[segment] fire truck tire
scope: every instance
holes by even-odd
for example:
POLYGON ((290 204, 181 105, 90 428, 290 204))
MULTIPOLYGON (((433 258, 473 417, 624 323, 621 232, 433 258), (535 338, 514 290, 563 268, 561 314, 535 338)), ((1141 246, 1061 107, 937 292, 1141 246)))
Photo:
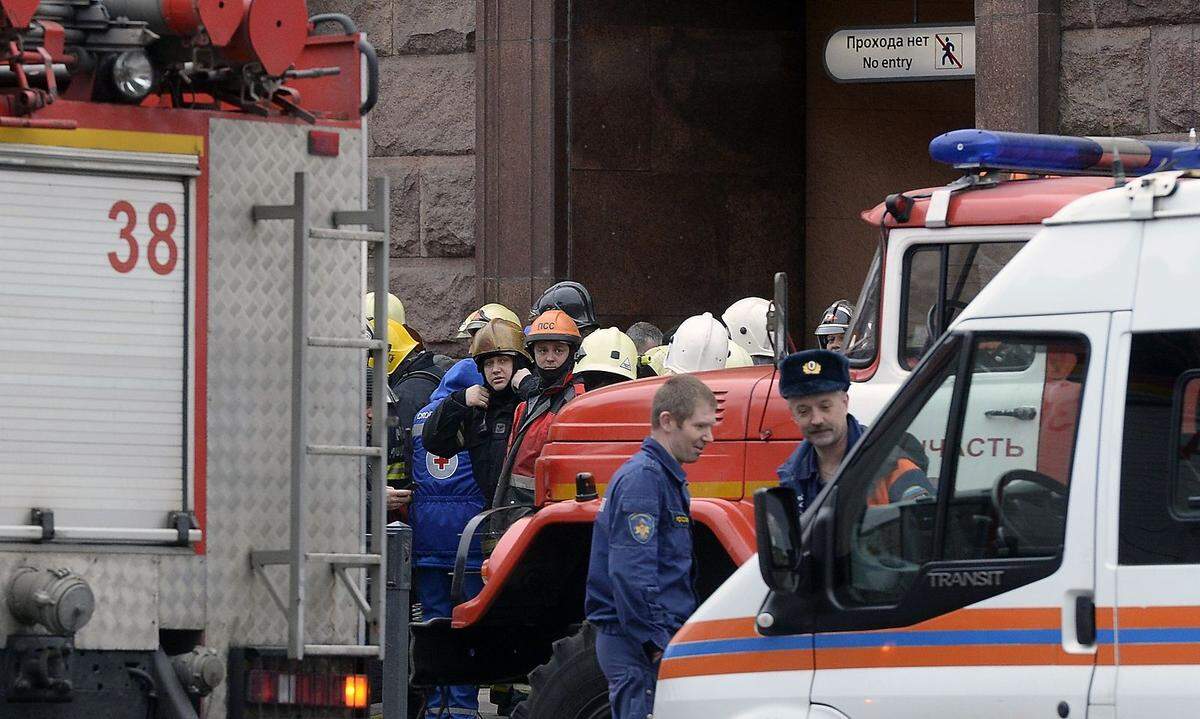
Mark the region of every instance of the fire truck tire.
POLYGON ((530 698, 518 705, 511 714, 511 719, 608 719, 610 715, 607 683, 596 658, 594 629, 586 622, 579 631, 554 643, 550 660, 530 673, 530 698))

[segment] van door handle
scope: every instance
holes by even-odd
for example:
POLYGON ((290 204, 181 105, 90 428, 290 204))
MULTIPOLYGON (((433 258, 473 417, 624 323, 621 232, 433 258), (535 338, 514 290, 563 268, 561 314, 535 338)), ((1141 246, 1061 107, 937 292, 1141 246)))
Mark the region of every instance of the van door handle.
POLYGON ((1076 640, 1079 644, 1087 646, 1095 644, 1097 636, 1095 606, 1091 596, 1076 596, 1075 601, 1075 622, 1076 640))
POLYGON ((1037 410, 1033 407, 1027 406, 1023 406, 1007 410, 995 409, 984 411, 985 416, 990 417, 1012 417, 1019 420, 1028 421, 1035 419, 1037 416, 1037 410))

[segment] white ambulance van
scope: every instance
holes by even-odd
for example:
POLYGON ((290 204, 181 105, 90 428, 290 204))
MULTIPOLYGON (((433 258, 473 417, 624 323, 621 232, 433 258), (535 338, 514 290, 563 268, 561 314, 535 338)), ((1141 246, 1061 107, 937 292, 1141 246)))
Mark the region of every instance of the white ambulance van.
POLYGON ((655 718, 736 717, 743 719, 917 717, 1180 717, 1200 714, 1200 306, 1200 172, 1152 173, 1123 186, 1083 197, 1057 212, 959 316, 802 516, 789 490, 772 487, 755 496, 760 561, 746 563, 702 605, 669 645, 660 668, 655 718), (1012 392, 1035 399, 1029 419, 1038 449, 1037 467, 1003 468, 972 453, 968 427, 997 409, 990 387, 997 355, 1027 358, 1036 371, 1011 374, 1027 385, 1012 392), (874 486, 888 475, 909 435, 937 426, 946 452, 926 469, 936 494, 880 505, 874 486))

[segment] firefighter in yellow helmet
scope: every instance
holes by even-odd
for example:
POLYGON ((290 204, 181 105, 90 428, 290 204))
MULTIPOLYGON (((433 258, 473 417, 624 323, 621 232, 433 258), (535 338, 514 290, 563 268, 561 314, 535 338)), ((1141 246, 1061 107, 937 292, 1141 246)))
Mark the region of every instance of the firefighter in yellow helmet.
POLYGON ((755 364, 754 359, 744 347, 731 338, 729 341, 728 351, 729 353, 725 365, 726 368, 732 368, 752 366, 755 364))
MULTIPOLYGON (((396 295, 389 293, 387 300, 387 312, 388 318, 397 322, 402 325, 406 323, 406 315, 404 306, 402 302, 396 295)), ((364 320, 369 323, 374 322, 375 306, 375 294, 372 292, 364 295, 363 300, 363 312, 364 320)))
POLYGON ((514 312, 502 304, 494 303, 488 303, 468 315, 460 325, 456 339, 470 339, 492 319, 503 319, 520 327, 520 320, 514 312))
POLYGON ((615 327, 595 331, 583 340, 574 371, 576 376, 589 391, 620 382, 637 378, 636 369, 638 360, 636 346, 632 339, 615 327))
POLYGON ((658 376, 666 374, 663 364, 667 353, 670 348, 666 345, 661 345, 650 348, 639 359, 639 369, 638 374, 639 378, 658 376))
MULTIPOLYGON (((390 443, 395 450, 389 449, 388 492, 389 510, 396 510, 411 497, 407 490, 411 483, 412 449, 411 435, 415 416, 420 409, 429 403, 430 397, 446 372, 435 361, 434 355, 426 350, 417 335, 407 327, 389 317, 387 326, 389 385, 396 400, 389 405, 389 417, 397 427, 390 443), (397 490, 404 490, 404 494, 397 494, 397 490)), ((374 321, 367 325, 373 331, 374 321)))

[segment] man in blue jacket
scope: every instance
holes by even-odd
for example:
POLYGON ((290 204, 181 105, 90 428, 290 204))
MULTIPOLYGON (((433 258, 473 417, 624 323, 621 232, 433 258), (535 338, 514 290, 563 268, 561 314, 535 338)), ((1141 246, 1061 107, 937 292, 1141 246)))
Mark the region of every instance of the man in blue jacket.
MULTIPOLYGON (((822 349, 801 351, 787 356, 780 365, 779 393, 786 399, 793 418, 805 438, 785 463, 777 469, 781 486, 790 487, 796 494, 801 512, 808 508, 821 490, 835 475, 845 457, 857 443, 866 429, 848 411, 849 363, 842 353, 822 349)), ((886 471, 872 484, 867 503, 879 505, 931 495, 933 490, 924 473, 928 461, 918 441, 906 434, 886 464, 886 471)))
MULTIPOLYGON (((485 498, 473 474, 470 451, 464 450, 446 459, 424 449, 423 426, 431 417, 441 402, 453 393, 481 384, 484 380, 472 358, 458 361, 448 372, 431 396, 431 402, 415 414, 412 434, 414 491, 409 516, 413 531, 413 557, 416 594, 425 620, 451 616, 450 584, 460 535, 470 519, 485 509, 489 498, 485 498)), ((478 688, 470 685, 436 687, 427 697, 425 717, 447 719, 474 719, 478 710, 478 688)), ((483 589, 480 575, 481 555, 477 541, 468 557, 464 582, 464 598, 471 598, 483 589)))
POLYGON ((696 607, 693 572, 690 496, 682 465, 697 461, 706 445, 712 441, 718 403, 709 387, 692 375, 676 375, 667 380, 652 398, 651 433, 637 453, 612 476, 594 524, 585 606, 586 618, 597 628, 596 647, 598 662, 607 679, 613 719, 644 719, 652 712, 657 666, 670 639, 696 607))

